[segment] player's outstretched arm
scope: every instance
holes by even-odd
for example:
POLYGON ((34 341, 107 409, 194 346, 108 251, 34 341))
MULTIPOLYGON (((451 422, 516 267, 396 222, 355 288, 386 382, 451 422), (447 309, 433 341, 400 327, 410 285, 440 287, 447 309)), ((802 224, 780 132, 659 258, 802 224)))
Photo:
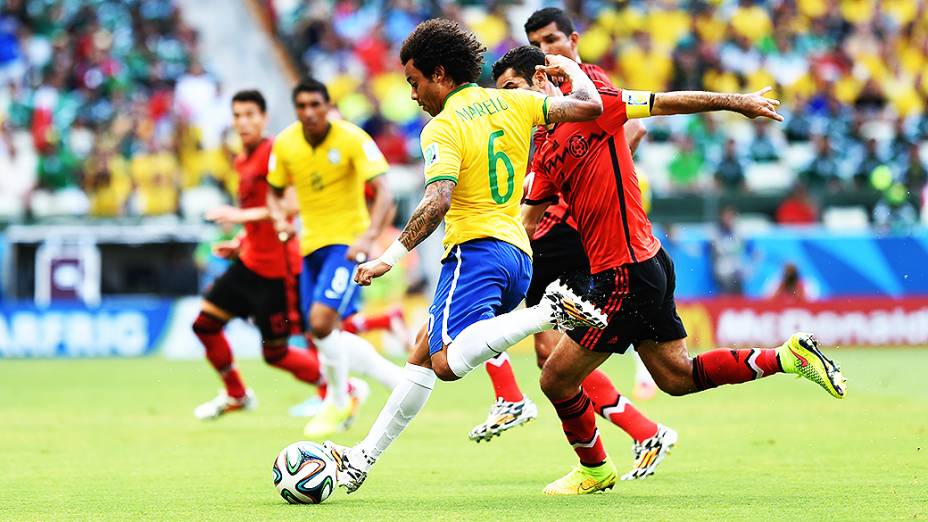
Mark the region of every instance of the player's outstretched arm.
POLYGON ((292 187, 280 188, 270 185, 267 198, 267 206, 268 218, 273 222, 279 238, 284 241, 294 234, 295 230, 288 219, 298 213, 298 205, 294 188, 292 187))
POLYGON ((523 204, 521 210, 521 216, 523 224, 529 238, 533 238, 537 227, 546 210, 552 204, 550 201, 537 204, 523 204))
POLYGON ((603 110, 602 100, 594 84, 575 61, 559 55, 546 55, 546 66, 536 66, 536 70, 542 70, 551 77, 562 81, 569 80, 572 87, 571 93, 562 97, 549 97, 547 111, 548 121, 552 123, 576 121, 587 121, 595 119, 601 115, 603 110))
POLYGON ((362 286, 369 286, 373 279, 382 276, 387 272, 406 254, 417 246, 437 228, 450 208, 452 193, 456 185, 454 180, 441 180, 429 184, 426 188, 424 196, 410 218, 399 237, 379 258, 359 265, 354 278, 355 282, 362 286))
POLYGON ((637 120, 629 120, 624 124, 624 128, 627 139, 627 141, 630 151, 634 154, 643 139, 647 134, 647 130, 641 122, 637 120))
POLYGON ((370 208, 370 225, 363 235, 350 247, 347 255, 348 259, 357 262, 365 262, 372 247, 392 218, 396 207, 393 195, 385 179, 385 175, 381 175, 368 181, 367 184, 373 188, 374 198, 370 208))
POLYGON ((755 92, 746 94, 734 93, 721 93, 702 91, 683 91, 655 93, 653 105, 650 112, 652 116, 661 115, 688 114, 693 113, 726 110, 739 113, 749 118, 763 117, 782 122, 784 117, 775 111, 780 103, 777 99, 766 98, 764 95, 773 89, 769 86, 755 92))

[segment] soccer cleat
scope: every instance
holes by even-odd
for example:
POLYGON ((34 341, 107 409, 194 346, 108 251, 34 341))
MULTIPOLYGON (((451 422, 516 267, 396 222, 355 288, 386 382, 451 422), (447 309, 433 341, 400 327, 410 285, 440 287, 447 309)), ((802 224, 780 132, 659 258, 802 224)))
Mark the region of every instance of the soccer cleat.
POLYGON ((348 494, 353 493, 362 485, 375 461, 371 458, 361 449, 356 449, 338 445, 330 441, 325 441, 323 446, 336 464, 336 481, 339 486, 346 488, 348 494))
POLYGON ((652 381, 637 381, 633 389, 633 398, 637 401, 646 401, 654 398, 656 394, 657 388, 656 384, 652 381))
POLYGON ((293 406, 289 410, 289 415, 296 417, 314 417, 320 412, 324 403, 323 398, 318 395, 313 395, 302 402, 293 406))
POLYGON ((580 297, 558 279, 548 285, 544 295, 544 301, 551 309, 552 320, 558 330, 567 331, 583 327, 602 329, 607 325, 607 316, 590 302, 580 297))
POLYGON ((323 407, 319 414, 312 418, 307 424, 304 429, 304 435, 311 439, 318 439, 327 437, 337 432, 345 431, 353 420, 355 409, 355 401, 352 399, 346 407, 340 408, 331 402, 324 403, 323 407))
POLYGON ((402 308, 397 307, 389 312, 390 318, 390 324, 389 333, 396 343, 392 345, 388 355, 395 356, 403 356, 412 350, 414 342, 414 334, 411 333, 406 321, 404 313, 402 308))
POLYGON ((201 420, 211 420, 216 419, 225 414, 230 412, 242 410, 251 410, 256 408, 258 404, 257 398, 251 389, 247 389, 245 395, 241 398, 234 398, 229 396, 225 390, 220 390, 219 394, 213 399, 196 407, 194 411, 195 417, 201 420))
POLYGON ((794 334, 782 345, 777 348, 777 357, 784 372, 799 375, 818 384, 835 398, 842 399, 846 396, 847 390, 846 379, 841 372, 838 364, 825 357, 819 349, 817 340, 812 334, 799 332, 794 334))
POLYGON ((499 397, 496 403, 491 407, 490 412, 486 420, 472 429, 468 435, 469 439, 479 443, 484 440, 488 441, 505 431, 535 419, 538 413, 537 405, 526 396, 521 402, 508 402, 499 397))
POLYGON ((563 477, 547 485, 543 491, 545 495, 559 496, 588 494, 610 489, 616 484, 616 470, 608 456, 604 465, 592 468, 580 464, 563 477))
POLYGON ((678 439, 677 433, 673 430, 662 425, 658 425, 658 432, 650 438, 633 444, 634 464, 633 469, 621 477, 621 480, 635 480, 645 478, 653 474, 656 468, 670 452, 678 439))

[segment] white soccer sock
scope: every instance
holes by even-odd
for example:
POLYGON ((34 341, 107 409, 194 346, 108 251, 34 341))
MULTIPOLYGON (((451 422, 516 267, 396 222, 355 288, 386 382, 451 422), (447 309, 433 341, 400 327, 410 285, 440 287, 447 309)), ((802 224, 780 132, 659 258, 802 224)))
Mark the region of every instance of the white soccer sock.
POLYGON ((345 332, 334 330, 322 340, 313 336, 313 341, 319 349, 328 387, 325 401, 330 401, 340 408, 346 407, 349 403, 350 399, 348 391, 349 351, 345 348, 342 338, 345 332))
POLYGON ((399 384, 403 377, 403 370, 385 358, 367 341, 363 338, 348 332, 342 331, 340 341, 349 354, 349 368, 354 371, 378 381, 385 387, 392 390, 399 384))
POLYGON ((447 348, 447 359, 449 367, 456 376, 462 377, 487 360, 501 353, 527 336, 546 330, 552 329, 551 312, 549 308, 536 305, 504 314, 477 322, 465 328, 447 348))
POLYGON ((365 439, 357 445, 372 459, 376 460, 400 434, 421 409, 428 399, 437 378, 431 369, 407 363, 403 371, 403 378, 392 392, 365 439))
POLYGON ((655 385, 653 378, 641 359, 636 350, 633 353, 635 364, 635 373, 636 383, 644 384, 655 385))

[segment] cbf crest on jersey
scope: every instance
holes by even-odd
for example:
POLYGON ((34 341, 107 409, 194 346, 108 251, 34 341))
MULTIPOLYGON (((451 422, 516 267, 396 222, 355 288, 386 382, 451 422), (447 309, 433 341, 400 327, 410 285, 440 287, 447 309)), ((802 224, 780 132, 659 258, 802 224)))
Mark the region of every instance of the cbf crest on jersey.
POLYGON ((439 147, 437 143, 432 143, 425 149, 424 154, 425 168, 427 168, 439 161, 439 147))
POLYGON ((330 149, 328 153, 328 159, 330 163, 334 165, 338 165, 341 161, 341 152, 337 149, 330 149))

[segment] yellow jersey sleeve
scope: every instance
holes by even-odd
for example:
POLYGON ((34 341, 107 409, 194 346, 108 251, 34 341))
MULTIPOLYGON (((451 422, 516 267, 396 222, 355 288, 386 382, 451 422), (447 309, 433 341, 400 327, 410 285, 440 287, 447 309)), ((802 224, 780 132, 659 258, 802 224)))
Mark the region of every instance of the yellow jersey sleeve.
POLYGON ((461 140, 455 139, 453 127, 448 120, 434 119, 426 125, 420 135, 421 146, 424 164, 424 171, 427 185, 434 182, 444 180, 452 180, 458 183, 462 162, 461 140))
POLYGON ((275 188, 282 189, 292 184, 292 179, 287 172, 283 162, 278 160, 284 145, 284 140, 279 138, 274 140, 268 162, 268 173, 266 177, 268 184, 275 188))
POLYGON ((359 178, 365 181, 372 179, 387 172, 389 165, 379 148, 370 136, 362 130, 358 129, 355 143, 352 150, 352 164, 359 178))
POLYGON ((543 94, 533 91, 518 89, 504 90, 497 91, 508 98, 509 101, 516 106, 518 114, 526 118, 528 123, 533 126, 545 125, 550 123, 548 116, 548 98, 543 94))

